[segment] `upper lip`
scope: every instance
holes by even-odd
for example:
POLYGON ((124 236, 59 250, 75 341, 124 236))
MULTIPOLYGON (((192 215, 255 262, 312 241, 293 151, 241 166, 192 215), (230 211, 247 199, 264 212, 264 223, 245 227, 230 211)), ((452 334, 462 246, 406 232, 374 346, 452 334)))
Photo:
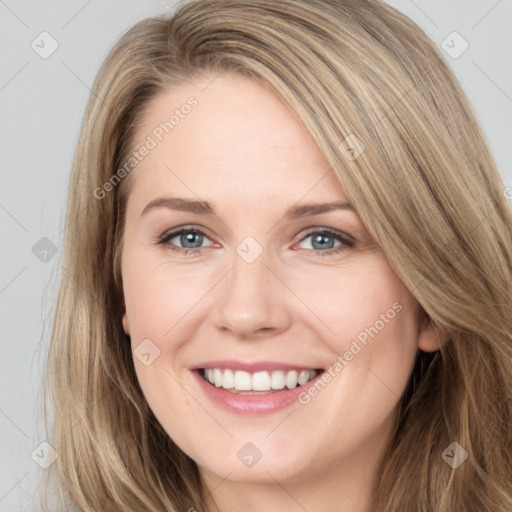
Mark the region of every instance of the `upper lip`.
POLYGON ((273 361, 252 361, 252 362, 232 360, 216 360, 202 363, 190 367, 191 370, 208 369, 212 369, 216 368, 223 369, 230 369, 234 371, 239 370, 251 373, 268 370, 272 371, 277 370, 286 370, 288 371, 295 370, 299 371, 304 370, 316 370, 321 368, 310 365, 297 365, 273 361))

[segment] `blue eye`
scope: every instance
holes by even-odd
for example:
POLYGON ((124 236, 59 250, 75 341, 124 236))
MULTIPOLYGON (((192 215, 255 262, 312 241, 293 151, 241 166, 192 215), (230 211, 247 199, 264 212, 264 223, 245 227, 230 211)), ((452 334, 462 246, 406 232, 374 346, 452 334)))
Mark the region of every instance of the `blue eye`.
MULTIPOLYGON (((300 244, 311 237, 310 247, 316 255, 322 256, 339 253, 355 245, 353 239, 347 235, 333 230, 324 228, 311 231, 300 240, 300 244), (337 241, 339 245, 335 245, 337 241)), ((200 253, 203 248, 213 245, 213 242, 207 246, 202 245, 205 240, 210 240, 201 229, 189 227, 183 227, 179 229, 165 234, 158 239, 158 243, 164 245, 174 251, 176 251, 185 255, 190 252, 195 253, 200 253)))
POLYGON ((354 246, 354 242, 347 236, 335 231, 328 229, 323 229, 321 230, 316 230, 312 231, 303 238, 302 237, 301 243, 310 238, 311 238, 310 246, 320 256, 335 254, 354 246), (335 246, 334 243, 338 241, 339 245, 335 246))
POLYGON ((168 245, 173 250, 186 253, 191 250, 196 250, 193 252, 198 252, 197 249, 200 249, 204 239, 209 240, 203 232, 197 229, 194 229, 185 227, 166 234, 159 238, 159 243, 168 245), (170 241, 177 238, 179 243, 183 245, 181 247, 170 241))

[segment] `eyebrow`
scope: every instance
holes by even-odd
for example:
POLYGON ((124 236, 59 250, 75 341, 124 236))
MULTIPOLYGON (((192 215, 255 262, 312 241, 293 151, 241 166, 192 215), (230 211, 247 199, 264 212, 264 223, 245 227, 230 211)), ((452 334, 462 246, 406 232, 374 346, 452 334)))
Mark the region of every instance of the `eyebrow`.
MULTIPOLYGON (((163 208, 205 215, 216 215, 215 210, 211 204, 205 201, 193 200, 176 197, 160 197, 149 202, 142 211, 141 217, 145 215, 150 211, 157 208, 163 208)), ((354 211, 353 206, 347 202, 331 202, 329 203, 310 203, 298 205, 294 205, 285 212, 284 217, 295 219, 317 215, 335 210, 345 210, 354 211)))

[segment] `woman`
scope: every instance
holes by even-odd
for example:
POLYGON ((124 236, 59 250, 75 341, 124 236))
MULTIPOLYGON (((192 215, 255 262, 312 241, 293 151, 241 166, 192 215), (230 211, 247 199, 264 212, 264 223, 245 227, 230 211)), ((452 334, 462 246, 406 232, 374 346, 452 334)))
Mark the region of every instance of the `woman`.
POLYGON ((171 16, 143 20, 123 35, 103 64, 93 88, 78 143, 70 186, 64 268, 49 359, 48 382, 55 413, 51 443, 59 454, 54 468, 63 502, 81 511, 275 510, 400 511, 507 511, 512 509, 512 314, 512 218, 497 171, 464 94, 434 45, 412 21, 380 1, 242 1, 186 2, 171 16))

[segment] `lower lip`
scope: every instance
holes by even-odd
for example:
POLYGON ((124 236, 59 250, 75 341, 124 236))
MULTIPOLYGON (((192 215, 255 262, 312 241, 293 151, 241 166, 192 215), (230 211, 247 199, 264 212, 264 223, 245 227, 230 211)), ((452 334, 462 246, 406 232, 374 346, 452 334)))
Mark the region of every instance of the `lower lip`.
POLYGON ((236 414, 263 415, 272 413, 285 408, 297 401, 300 394, 304 392, 320 378, 323 372, 319 373, 316 377, 309 381, 305 384, 292 389, 284 389, 280 391, 254 395, 234 393, 219 387, 216 387, 208 382, 203 378, 201 370, 193 370, 192 372, 206 396, 215 403, 225 409, 236 414))

